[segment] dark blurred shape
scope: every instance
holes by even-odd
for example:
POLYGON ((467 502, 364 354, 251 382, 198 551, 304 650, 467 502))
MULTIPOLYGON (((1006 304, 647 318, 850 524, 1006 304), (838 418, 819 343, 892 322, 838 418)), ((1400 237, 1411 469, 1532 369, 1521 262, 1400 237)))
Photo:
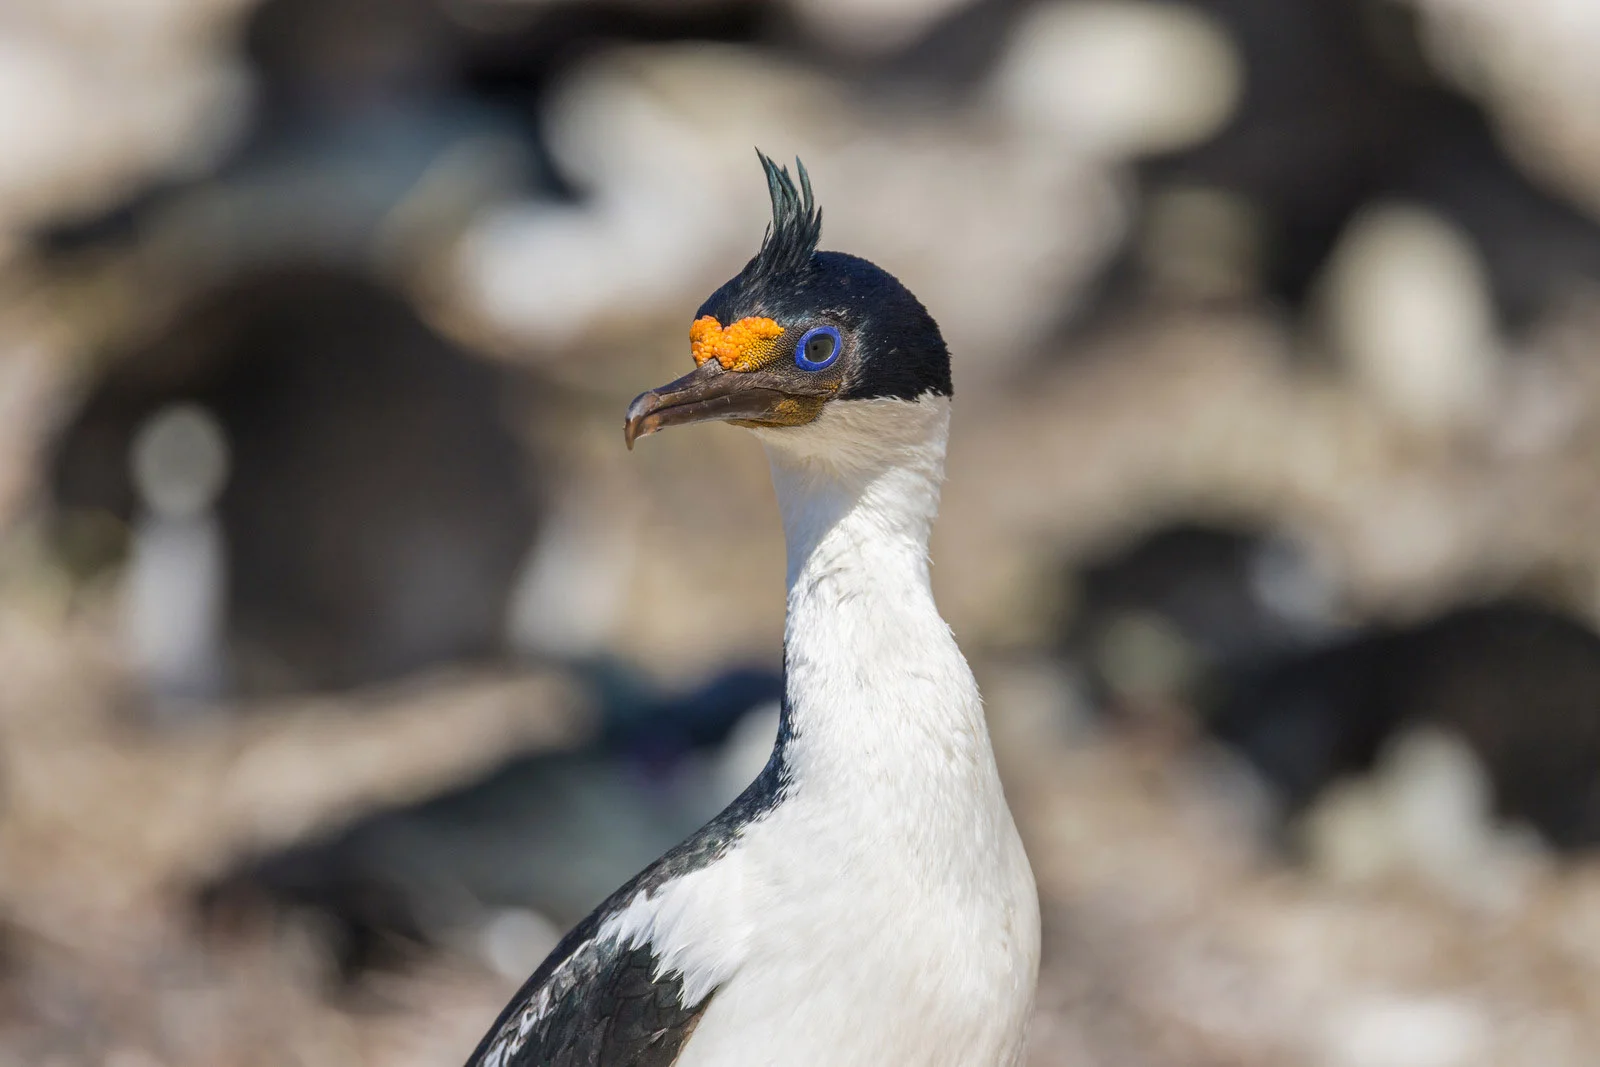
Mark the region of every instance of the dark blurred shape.
MULTIPOLYGON (((212 174, 153 180, 89 216, 59 221, 38 235, 42 248, 60 253, 124 244, 178 222, 183 238, 229 265, 240 260, 283 260, 283 249, 356 264, 371 258, 372 244, 395 240, 394 223, 445 230, 463 223, 477 206, 522 196, 568 198, 582 193, 557 167, 542 134, 546 96, 575 65, 603 50, 630 42, 754 41, 771 18, 765 5, 744 0, 523 4, 493 0, 264 0, 246 19, 242 45, 257 87, 245 135, 212 174)), ((430 262, 438 249, 406 250, 404 268, 430 262)), ((449 233, 422 235, 448 241, 449 233)))
POLYGON ((1540 188, 1513 165, 1480 109, 1441 83, 1423 61, 1414 11, 1391 0, 1195 0, 1195 5, 1218 19, 1235 41, 1246 67, 1244 95, 1235 117, 1219 136, 1196 148, 1142 166, 1146 187, 1197 186, 1220 189, 1246 198, 1264 222, 1265 290, 1298 307, 1355 211, 1376 199, 1399 198, 1429 206, 1462 226, 1478 245, 1487 264, 1499 313, 1512 328, 1524 326, 1583 282, 1600 278, 1600 225, 1540 188))
POLYGON ((128 470, 132 436, 151 414, 178 400, 202 405, 220 423, 232 455, 232 475, 216 506, 226 546, 226 619, 235 677, 242 691, 343 687, 384 680, 437 662, 498 655, 512 579, 533 537, 538 510, 519 442, 504 418, 510 383, 500 371, 454 347, 426 326, 403 298, 369 279, 345 271, 306 267, 272 271, 230 283, 204 297, 147 348, 120 361, 99 380, 59 442, 54 465, 54 497, 68 530, 83 527, 72 515, 110 514, 130 523, 138 508, 128 470))
POLYGON ((604 749, 643 768, 669 767, 695 749, 713 748, 726 742, 733 728, 751 708, 780 701, 783 696, 783 674, 757 668, 735 668, 722 673, 698 690, 675 695, 661 693, 636 672, 611 659, 593 663, 585 673, 598 693, 602 709, 600 744, 604 749))
POLYGON ((1368 770, 1386 741, 1408 726, 1427 724, 1449 729, 1464 738, 1486 767, 1500 815, 1530 823, 1557 847, 1576 848, 1600 844, 1600 635, 1576 619, 1540 606, 1511 601, 1458 609, 1410 627, 1373 629, 1320 650, 1286 660, 1245 679, 1217 711, 1212 726, 1218 736, 1245 754, 1292 807, 1303 807, 1336 778, 1368 770))
POLYGON ((440 0, 266 0, 252 14, 245 33, 245 51, 262 82, 267 111, 308 112, 331 106, 349 112, 409 97, 418 98, 439 92, 457 63, 462 44, 457 24, 447 17, 440 0))
POLYGON ((751 41, 766 19, 765 5, 744 0, 699 0, 676 3, 627 2, 518 4, 494 0, 266 0, 249 23, 246 48, 264 83, 259 142, 270 143, 280 136, 304 136, 304 128, 337 127, 355 121, 394 121, 394 115, 411 114, 413 121, 451 106, 458 121, 475 111, 519 129, 537 167, 536 185, 546 193, 569 194, 575 191, 557 171, 542 139, 542 112, 546 94, 575 65, 599 51, 625 43, 690 40, 751 41))
POLYGON ((1001 60, 1019 17, 1039 0, 988 0, 961 4, 932 24, 922 35, 894 54, 880 55, 865 53, 856 61, 862 65, 855 72, 864 79, 935 101, 955 103, 978 88, 1001 60))
POLYGON ((1077 608, 1066 637, 1067 652, 1085 666, 1095 701, 1114 716, 1193 715, 1200 726, 1248 758, 1291 812, 1306 808, 1337 779, 1369 771, 1387 743, 1409 728, 1428 724, 1462 736, 1485 766, 1500 814, 1532 824, 1555 846, 1573 848, 1600 844, 1600 635, 1575 618, 1535 604, 1509 601, 1459 608, 1406 627, 1375 625, 1354 632, 1335 625, 1331 592, 1308 557, 1285 539, 1261 531, 1184 523, 1165 527, 1082 569, 1077 608))
POLYGON ((690 691, 660 691, 616 663, 594 664, 584 672, 602 705, 602 728, 594 742, 576 751, 538 754, 513 761, 493 774, 424 802, 374 814, 337 834, 249 862, 203 891, 201 910, 223 922, 236 909, 307 910, 318 917, 345 978, 405 959, 409 952, 473 928, 497 908, 530 909, 563 925, 579 918, 610 890, 719 811, 746 783, 707 773, 706 760, 716 759, 736 726, 754 711, 776 703, 783 691, 780 673, 755 669, 733 669, 690 691))
POLYGON ((1065 634, 1066 650, 1085 665, 1096 701, 1122 706, 1154 700, 1191 706, 1208 702, 1233 674, 1318 642, 1332 626, 1330 594, 1308 555, 1292 541, 1263 530, 1184 522, 1164 527, 1083 566, 1076 577, 1076 607, 1065 634))
POLYGON ((773 24, 774 11, 768 0, 696 0, 663 4, 649 0, 612 0, 531 4, 506 3, 502 0, 468 0, 453 6, 474 16, 464 33, 466 42, 459 75, 461 87, 471 95, 492 101, 536 124, 538 103, 546 92, 578 64, 600 51, 631 43, 658 43, 679 41, 756 42, 773 24))

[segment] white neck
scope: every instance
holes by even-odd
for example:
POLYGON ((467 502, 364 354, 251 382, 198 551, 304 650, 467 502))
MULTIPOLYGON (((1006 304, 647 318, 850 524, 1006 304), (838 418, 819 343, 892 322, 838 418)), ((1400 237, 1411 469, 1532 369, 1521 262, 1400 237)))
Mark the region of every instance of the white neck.
POLYGON ((641 892, 621 927, 646 930, 697 996, 718 989, 678 1063, 682 1067, 918 1065, 922 1067, 1014 1067, 1021 1061, 1038 960, 1038 908, 1032 877, 1000 786, 973 677, 934 605, 928 581, 927 537, 938 503, 949 414, 947 398, 835 402, 808 426, 759 431, 768 448, 788 542, 787 719, 780 740, 782 798, 740 828, 737 848, 650 896, 641 892))
POLYGON ((898 400, 854 401, 842 410, 828 410, 817 422, 788 437, 768 432, 764 434, 786 535, 790 605, 803 576, 815 582, 831 575, 874 576, 870 562, 902 564, 889 579, 927 589, 927 543, 939 501, 949 420, 949 399, 931 396, 915 402, 898 400))
POLYGON ((789 737, 785 765, 796 787, 857 790, 863 782, 877 782, 923 805, 939 798, 971 803, 972 772, 997 789, 981 706, 970 671, 934 603, 929 583, 928 540, 939 499, 949 418, 949 399, 929 396, 917 401, 854 401, 833 405, 814 423, 800 430, 764 431, 788 545, 788 590, 785 655, 789 737), (961 771, 962 782, 952 782, 939 770, 961 771), (956 754, 958 766, 944 766, 956 754))

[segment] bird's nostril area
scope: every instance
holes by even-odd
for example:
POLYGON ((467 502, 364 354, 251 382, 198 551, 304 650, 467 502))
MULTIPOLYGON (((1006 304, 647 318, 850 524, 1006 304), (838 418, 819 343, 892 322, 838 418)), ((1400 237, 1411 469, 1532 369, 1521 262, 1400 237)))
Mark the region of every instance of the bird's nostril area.
POLYGON ((634 399, 626 412, 626 420, 631 423, 643 418, 659 408, 661 401, 661 397, 653 391, 647 391, 634 399))

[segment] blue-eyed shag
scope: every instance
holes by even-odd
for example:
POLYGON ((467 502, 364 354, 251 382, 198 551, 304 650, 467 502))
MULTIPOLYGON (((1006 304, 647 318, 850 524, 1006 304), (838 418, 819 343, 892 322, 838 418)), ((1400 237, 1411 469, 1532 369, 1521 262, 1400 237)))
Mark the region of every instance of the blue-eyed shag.
POLYGON ((1039 913, 1033 877, 1001 787, 975 680, 929 590, 928 541, 941 489, 952 391, 949 355, 937 325, 917 299, 890 274, 857 256, 816 250, 822 222, 803 166, 797 179, 762 155, 772 201, 772 221, 757 256, 704 303, 690 329, 696 370, 635 400, 625 416, 626 443, 668 427, 717 419, 753 429, 768 453, 788 547, 784 704, 776 746, 763 772, 727 809, 616 892, 560 941, 486 1034, 467 1067, 1014 1067, 1021 1062, 1039 959, 1039 913))

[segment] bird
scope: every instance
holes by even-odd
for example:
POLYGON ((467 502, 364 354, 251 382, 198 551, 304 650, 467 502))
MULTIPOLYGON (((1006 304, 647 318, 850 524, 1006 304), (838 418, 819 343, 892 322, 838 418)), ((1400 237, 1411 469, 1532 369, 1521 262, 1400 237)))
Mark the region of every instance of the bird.
POLYGON ((615 892, 563 938, 501 1013, 468 1061, 469 1067, 1012 1067, 1022 1060, 1038 971, 1041 923, 1034 876, 1002 787, 976 681, 930 590, 929 540, 941 493, 953 391, 949 350, 932 315, 892 274, 855 255, 819 250, 821 216, 805 166, 796 159, 797 178, 758 150, 771 201, 771 220, 756 255, 703 303, 689 328, 694 371, 634 399, 625 416, 625 444, 672 427, 717 420, 750 429, 767 451, 787 552, 783 699, 776 742, 763 771, 726 809, 615 892))

